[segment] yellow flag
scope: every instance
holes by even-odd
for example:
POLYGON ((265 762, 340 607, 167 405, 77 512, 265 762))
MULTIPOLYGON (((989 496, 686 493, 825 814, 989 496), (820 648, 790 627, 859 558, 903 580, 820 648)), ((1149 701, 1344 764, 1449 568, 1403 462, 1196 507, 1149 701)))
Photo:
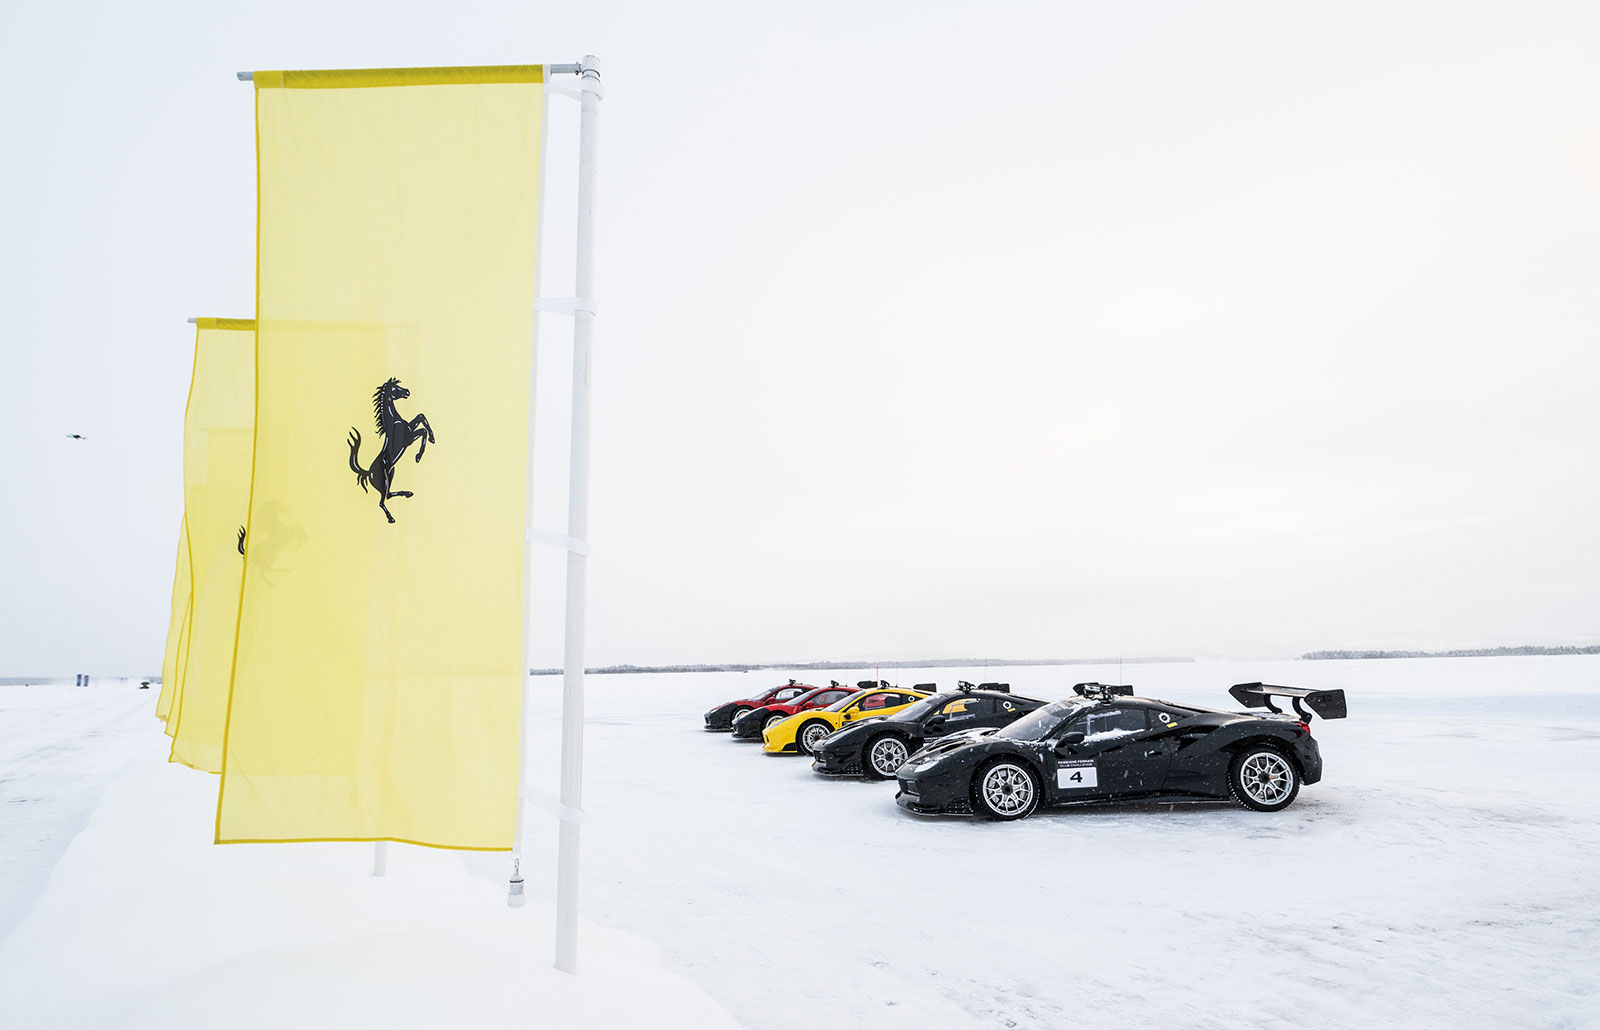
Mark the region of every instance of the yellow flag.
POLYGON ((258 164, 257 418, 246 561, 216 829, 217 842, 386 839, 450 848, 508 850, 515 816, 522 661, 524 526, 535 245, 543 90, 540 66, 506 68, 256 73, 258 164))
POLYGON ((190 583, 187 529, 186 522, 181 522, 168 632, 162 667, 162 684, 157 703, 156 717, 168 724, 169 736, 171 728, 169 716, 178 679, 178 663, 182 647, 186 641, 190 583))
POLYGON ((197 320, 194 372, 185 419, 184 481, 185 517, 190 583, 186 638, 183 642, 168 727, 173 739, 170 760, 209 772, 220 772, 228 690, 232 670, 244 552, 244 524, 248 511, 254 415, 254 320, 202 318, 197 320))

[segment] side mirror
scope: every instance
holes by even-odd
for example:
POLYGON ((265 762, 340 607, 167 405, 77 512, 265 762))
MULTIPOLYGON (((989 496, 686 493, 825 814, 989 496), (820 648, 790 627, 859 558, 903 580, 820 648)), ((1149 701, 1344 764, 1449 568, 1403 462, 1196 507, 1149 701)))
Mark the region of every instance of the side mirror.
POLYGON ((847 722, 852 721, 854 717, 852 713, 846 712, 843 716, 843 720, 841 721, 847 722))
POLYGON ((1074 731, 1066 734, 1058 740, 1054 750, 1059 756, 1072 752, 1078 744, 1082 743, 1085 738, 1084 732, 1074 731))
POLYGON ((929 732, 938 732, 944 725, 946 721, 944 715, 935 715, 927 720, 925 724, 925 729, 929 732))

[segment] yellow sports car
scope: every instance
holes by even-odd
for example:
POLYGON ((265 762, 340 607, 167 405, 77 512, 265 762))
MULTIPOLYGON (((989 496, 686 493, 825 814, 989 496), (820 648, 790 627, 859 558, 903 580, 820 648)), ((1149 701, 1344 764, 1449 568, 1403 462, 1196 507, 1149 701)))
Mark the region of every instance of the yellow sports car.
POLYGON ((936 688, 936 684, 920 684, 914 689, 897 688, 881 682, 863 684, 863 689, 827 707, 798 713, 767 727, 762 734, 764 751, 772 753, 799 753, 809 755, 817 742, 847 724, 896 712, 926 697, 936 688))

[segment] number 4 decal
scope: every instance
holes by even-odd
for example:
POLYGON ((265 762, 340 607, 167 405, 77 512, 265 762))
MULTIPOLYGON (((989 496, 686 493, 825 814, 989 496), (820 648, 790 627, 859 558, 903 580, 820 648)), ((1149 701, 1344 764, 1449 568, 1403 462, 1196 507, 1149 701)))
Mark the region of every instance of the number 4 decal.
POLYGON ((1097 769, 1092 761, 1075 761, 1058 764, 1057 777, 1058 788, 1071 790, 1080 789, 1088 789, 1097 787, 1097 769))

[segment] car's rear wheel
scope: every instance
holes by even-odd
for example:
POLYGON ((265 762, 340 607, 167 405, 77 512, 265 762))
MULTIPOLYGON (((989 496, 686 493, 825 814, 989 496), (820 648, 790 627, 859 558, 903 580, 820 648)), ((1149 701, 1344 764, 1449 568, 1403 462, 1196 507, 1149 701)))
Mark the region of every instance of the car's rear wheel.
POLYGON ((872 779, 884 779, 892 777, 909 756, 909 749, 904 739, 895 733, 886 733, 873 738, 866 746, 863 767, 866 777, 872 779))
POLYGON ((1019 762, 1007 759, 998 759, 981 768, 973 779, 972 798, 974 811, 980 815, 992 819, 1009 821, 1023 818, 1035 811, 1039 803, 1041 791, 1038 778, 1034 772, 1019 762))
POLYGON ((823 720, 816 719, 803 724, 796 738, 798 748, 802 754, 811 755, 816 744, 833 732, 833 727, 823 720))
POLYGON ((1229 787, 1234 800, 1244 807, 1257 811, 1279 811, 1289 806, 1297 795, 1300 784, 1300 774, 1294 762, 1277 749, 1269 746, 1259 745, 1242 750, 1234 759, 1229 769, 1229 787))
POLYGON ((763 726, 764 731, 770 729, 775 725, 788 717, 785 713, 776 712, 769 715, 765 720, 763 726))

